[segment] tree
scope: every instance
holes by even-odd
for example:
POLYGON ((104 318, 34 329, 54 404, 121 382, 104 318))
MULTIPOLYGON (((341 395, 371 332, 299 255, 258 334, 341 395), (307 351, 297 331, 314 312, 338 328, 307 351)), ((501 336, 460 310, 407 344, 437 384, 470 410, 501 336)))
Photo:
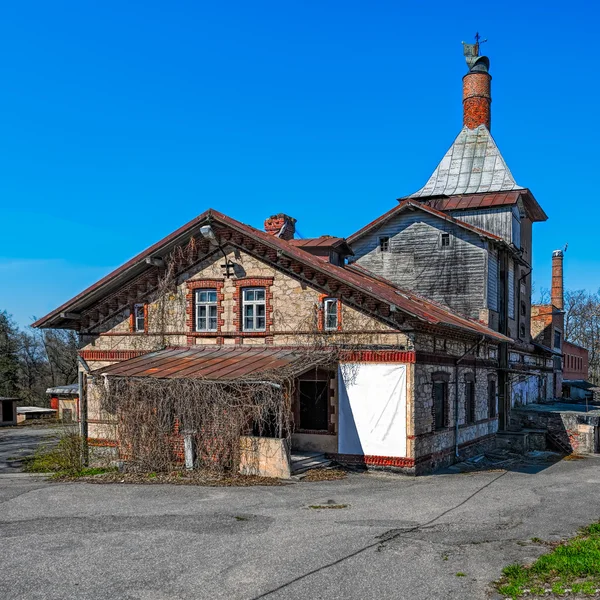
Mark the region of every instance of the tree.
POLYGON ((600 383, 600 293, 590 293, 584 290, 567 291, 565 295, 565 339, 589 349, 589 376, 592 382, 596 384, 600 383))
POLYGON ((0 396, 10 397, 18 395, 19 387, 19 372, 20 368, 19 353, 18 330, 11 317, 6 311, 0 311, 0 396))

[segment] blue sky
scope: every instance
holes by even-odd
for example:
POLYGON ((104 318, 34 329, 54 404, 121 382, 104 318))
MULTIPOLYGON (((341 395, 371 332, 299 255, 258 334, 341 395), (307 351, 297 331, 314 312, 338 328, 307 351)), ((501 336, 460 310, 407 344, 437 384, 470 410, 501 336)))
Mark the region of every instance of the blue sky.
POLYGON ((597 251, 598 195, 596 188, 599 89, 597 31, 598 8, 593 2, 485 2, 466 4, 431 1, 426 3, 329 1, 227 2, 62 2, 5 3, 0 29, 0 202, 0 309, 7 309, 21 326, 39 318, 135 254, 211 206, 259 228, 268 215, 282 211, 296 217, 303 237, 325 234, 348 235, 393 206, 397 198, 421 188, 461 128, 461 79, 466 70, 460 41, 470 41, 477 30, 488 40, 483 49, 490 58, 493 80, 492 133, 519 184, 530 188, 551 219, 534 227, 534 282, 537 289, 549 287, 551 250, 570 244, 565 260, 567 288, 600 288, 600 259, 597 251))

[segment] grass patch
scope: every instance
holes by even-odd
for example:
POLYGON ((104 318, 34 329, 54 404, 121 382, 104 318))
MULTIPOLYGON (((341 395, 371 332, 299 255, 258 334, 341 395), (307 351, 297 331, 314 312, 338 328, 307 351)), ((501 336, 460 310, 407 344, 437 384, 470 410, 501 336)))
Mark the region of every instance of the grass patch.
POLYGON ((33 473, 50 473, 75 474, 83 469, 82 456, 82 441, 80 436, 75 433, 70 432, 66 432, 59 439, 55 445, 44 445, 39 447, 32 456, 24 457, 24 470, 33 473))
POLYGON ((463 572, 457 572, 456 575, 458 577, 466 577, 466 574, 463 572))
POLYGON ((503 571, 503 577, 496 584, 499 593, 506 597, 514 599, 521 597, 526 593, 541 595, 549 591, 556 594, 575 593, 581 595, 594 595, 600 586, 600 523, 596 523, 580 530, 579 534, 570 540, 559 544, 550 552, 540 557, 530 567, 516 564, 507 566, 503 571))
POLYGON ((348 507, 348 504, 324 504, 320 505, 310 505, 309 508, 318 510, 323 509, 343 509, 348 507))

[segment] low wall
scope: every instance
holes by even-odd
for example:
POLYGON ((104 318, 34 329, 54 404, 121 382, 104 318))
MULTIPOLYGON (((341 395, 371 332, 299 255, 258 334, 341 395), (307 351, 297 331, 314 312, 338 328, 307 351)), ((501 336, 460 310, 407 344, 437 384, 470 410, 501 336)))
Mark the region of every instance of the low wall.
POLYGON ((287 439, 245 436, 240 439, 240 473, 246 475, 252 475, 285 479, 291 478, 290 459, 290 451, 287 439))
POLYGON ((511 424, 524 428, 544 429, 559 440, 566 448, 570 448, 573 453, 580 454, 589 454, 598 452, 597 443, 597 431, 600 426, 600 417, 595 410, 595 414, 591 414, 566 410, 562 411, 552 410, 546 411, 521 409, 523 410, 513 410, 511 416, 511 424))

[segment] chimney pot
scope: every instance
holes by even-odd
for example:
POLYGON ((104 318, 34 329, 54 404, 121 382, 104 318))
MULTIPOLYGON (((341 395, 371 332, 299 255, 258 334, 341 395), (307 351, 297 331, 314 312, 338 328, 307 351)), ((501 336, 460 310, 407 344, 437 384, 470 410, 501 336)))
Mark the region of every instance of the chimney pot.
POLYGON ((272 216, 265 220, 264 225, 264 230, 270 234, 285 240, 289 240, 293 239, 295 232, 295 227, 296 219, 283 213, 280 213, 272 216))

